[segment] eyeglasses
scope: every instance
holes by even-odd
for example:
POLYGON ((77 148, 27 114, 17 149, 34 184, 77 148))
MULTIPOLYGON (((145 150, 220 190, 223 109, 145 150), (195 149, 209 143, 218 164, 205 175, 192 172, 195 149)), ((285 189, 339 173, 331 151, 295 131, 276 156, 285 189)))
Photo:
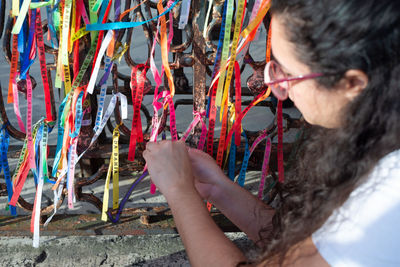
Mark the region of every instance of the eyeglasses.
POLYGON ((308 79, 316 78, 325 75, 322 73, 313 73, 305 75, 302 75, 294 77, 287 77, 286 73, 285 73, 280 65, 276 61, 272 60, 267 63, 264 72, 264 83, 271 88, 272 93, 274 94, 276 98, 282 101, 287 99, 291 81, 300 81, 308 79))

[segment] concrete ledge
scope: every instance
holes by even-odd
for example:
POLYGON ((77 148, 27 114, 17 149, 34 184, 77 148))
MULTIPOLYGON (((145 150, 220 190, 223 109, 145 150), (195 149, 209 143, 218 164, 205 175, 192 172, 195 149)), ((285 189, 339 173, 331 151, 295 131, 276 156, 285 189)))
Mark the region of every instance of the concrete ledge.
MULTIPOLYGON (((190 266, 179 235, 175 234, 163 234, 157 235, 119 236, 115 235, 101 236, 51 236, 41 237, 40 247, 36 249, 32 247, 32 239, 29 237, 0 237, 0 257, 1 259, 0 266, 190 266)), ((256 251, 252 242, 248 240, 243 233, 228 233, 227 236, 232 240, 251 258, 255 257, 256 251)))
MULTIPOLYGON (((125 211, 119 222, 115 224, 101 221, 99 214, 56 215, 47 227, 41 227, 40 248, 32 248, 32 235, 30 231, 30 216, 0 216, 0 266, 146 266, 190 266, 183 245, 175 227, 173 219, 169 209, 164 207, 150 209, 129 209, 125 211)), ((212 212, 211 216, 230 239, 234 241, 250 258, 254 258, 257 254, 253 243, 228 220, 220 212, 212 212)))

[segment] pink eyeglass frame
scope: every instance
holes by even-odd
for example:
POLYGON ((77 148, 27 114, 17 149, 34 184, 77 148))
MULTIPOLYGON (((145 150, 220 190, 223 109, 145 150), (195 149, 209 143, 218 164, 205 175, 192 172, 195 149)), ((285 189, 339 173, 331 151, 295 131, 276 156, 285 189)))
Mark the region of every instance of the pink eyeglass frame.
POLYGON ((284 72, 280 66, 276 61, 272 60, 266 64, 264 71, 264 84, 271 87, 271 89, 274 94, 278 99, 283 101, 283 100, 287 99, 288 95, 288 92, 290 88, 290 84, 288 82, 288 88, 284 91, 280 90, 276 87, 271 85, 282 83, 282 82, 299 81, 320 77, 324 75, 323 73, 314 73, 303 75, 296 76, 292 77, 288 77, 283 79, 279 79, 271 81, 270 79, 270 75, 269 71, 271 64, 275 64, 279 67, 283 74, 284 72))

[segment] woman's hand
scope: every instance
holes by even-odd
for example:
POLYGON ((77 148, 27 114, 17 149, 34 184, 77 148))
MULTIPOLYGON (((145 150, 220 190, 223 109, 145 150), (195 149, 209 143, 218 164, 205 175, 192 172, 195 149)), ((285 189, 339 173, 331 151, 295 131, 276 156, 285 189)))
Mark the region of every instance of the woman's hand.
POLYGON ((146 149, 143 153, 143 157, 145 158, 150 176, 153 182, 164 195, 168 199, 169 196, 183 191, 184 190, 192 190, 195 192, 192 170, 192 166, 189 159, 187 148, 184 142, 180 141, 162 141, 157 143, 153 142, 147 143, 146 149))
POLYGON ((211 185, 214 178, 211 177, 209 172, 216 171, 219 167, 203 154, 196 152, 191 152, 192 157, 189 158, 188 150, 184 142, 178 141, 162 141, 158 143, 148 143, 143 155, 147 163, 149 172, 154 183, 166 198, 173 214, 175 223, 185 247, 187 253, 193 266, 235 266, 239 262, 245 260, 245 258, 241 251, 229 240, 215 223, 207 210, 204 202, 196 191, 192 171, 192 163, 196 172, 196 182, 201 181, 205 184, 209 183, 211 185))
POLYGON ((213 196, 222 193, 219 191, 223 188, 222 183, 227 181, 228 179, 212 157, 206 153, 202 151, 197 149, 189 148, 189 157, 191 161, 194 178, 194 184, 198 192, 203 199, 213 202, 213 196))

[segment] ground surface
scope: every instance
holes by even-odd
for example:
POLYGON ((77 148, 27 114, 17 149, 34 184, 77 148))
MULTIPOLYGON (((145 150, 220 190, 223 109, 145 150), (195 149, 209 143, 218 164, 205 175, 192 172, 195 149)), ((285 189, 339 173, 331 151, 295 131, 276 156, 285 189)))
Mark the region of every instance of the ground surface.
MULTIPOLYGON (((31 243, 31 238, 27 237, 0 237, 1 250, 0 251, 0 266, 100 266, 190 266, 182 244, 178 235, 174 234, 165 234, 161 235, 131 236, 106 236, 78 237, 74 236, 62 237, 43 237, 41 246, 37 249, 32 248, 31 243)), ((231 239, 250 257, 254 257, 256 254, 251 243, 240 233, 226 235, 231 239)))

